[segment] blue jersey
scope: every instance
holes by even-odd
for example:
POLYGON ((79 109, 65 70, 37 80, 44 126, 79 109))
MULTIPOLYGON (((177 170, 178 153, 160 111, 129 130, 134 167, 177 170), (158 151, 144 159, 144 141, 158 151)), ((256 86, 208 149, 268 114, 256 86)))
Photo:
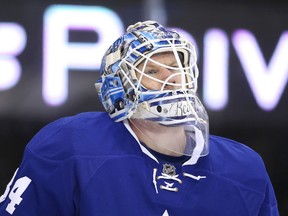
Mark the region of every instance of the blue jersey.
POLYGON ((4 193, 0 198, 0 216, 7 216, 123 216, 183 216, 192 215, 215 216, 278 215, 277 204, 272 186, 260 156, 248 147, 231 140, 215 136, 210 136, 210 152, 207 156, 185 162, 164 158, 152 153, 139 143, 123 123, 114 123, 106 113, 91 112, 60 119, 44 127, 30 142, 26 147, 22 162, 4 193))

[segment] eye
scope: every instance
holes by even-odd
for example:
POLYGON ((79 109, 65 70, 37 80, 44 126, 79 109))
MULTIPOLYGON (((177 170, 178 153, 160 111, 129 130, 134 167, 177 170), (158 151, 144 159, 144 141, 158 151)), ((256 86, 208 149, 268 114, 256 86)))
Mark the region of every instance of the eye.
POLYGON ((144 72, 146 73, 144 74, 151 75, 155 74, 159 71, 155 70, 149 70, 144 72))

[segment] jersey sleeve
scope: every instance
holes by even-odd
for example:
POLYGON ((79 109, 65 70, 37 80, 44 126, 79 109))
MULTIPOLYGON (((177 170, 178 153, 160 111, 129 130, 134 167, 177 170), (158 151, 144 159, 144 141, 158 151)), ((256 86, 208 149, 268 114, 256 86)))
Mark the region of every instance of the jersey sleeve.
POLYGON ((265 198, 262 204, 258 215, 261 216, 279 216, 279 214, 277 202, 275 195, 274 190, 269 177, 267 174, 268 181, 266 189, 265 198))
POLYGON ((0 215, 3 216, 49 216, 53 215, 54 216, 70 216, 74 215, 73 210, 73 200, 71 200, 73 196, 73 173, 72 169, 73 165, 68 161, 65 163, 57 163, 46 159, 40 158, 35 155, 26 147, 21 165, 16 171, 10 183, 8 184, 4 193, 0 199, 0 215))
POLYGON ((77 214, 75 212, 79 211, 79 201, 81 192, 94 174, 95 170, 102 164, 102 157, 94 157, 95 153, 95 145, 99 142, 95 140, 95 133, 100 125, 96 120, 99 114, 87 113, 60 119, 50 123, 41 129, 31 140, 27 145, 24 152, 22 161, 12 180, 7 186, 6 190, 0 198, 0 216, 72 216, 77 214))

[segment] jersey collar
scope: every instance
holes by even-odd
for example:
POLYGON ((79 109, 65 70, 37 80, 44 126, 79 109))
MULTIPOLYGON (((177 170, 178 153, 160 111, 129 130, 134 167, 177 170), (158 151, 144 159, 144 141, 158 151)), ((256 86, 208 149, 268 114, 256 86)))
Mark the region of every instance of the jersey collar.
MULTIPOLYGON (((126 128, 134 138, 137 142, 139 146, 143 153, 147 155, 148 156, 159 164, 159 162, 157 158, 144 146, 143 146, 134 132, 130 126, 128 121, 127 119, 123 121, 123 123, 126 128)), ((186 161, 182 166, 188 165, 192 165, 196 164, 200 156, 199 152, 203 152, 202 151, 204 147, 204 139, 202 140, 200 140, 200 144, 196 146, 196 147, 194 151, 196 153, 193 153, 189 160, 186 161)))

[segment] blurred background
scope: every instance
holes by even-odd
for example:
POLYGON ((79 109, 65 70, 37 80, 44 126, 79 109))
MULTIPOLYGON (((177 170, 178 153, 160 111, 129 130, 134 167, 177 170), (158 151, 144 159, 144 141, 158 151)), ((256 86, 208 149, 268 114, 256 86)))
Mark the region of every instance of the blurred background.
POLYGON ((206 107, 210 117, 210 133, 230 138, 246 144, 262 156, 274 187, 281 215, 288 215, 288 140, 287 136, 288 112, 288 90, 287 86, 288 74, 288 3, 280 1, 256 0, 220 0, 216 1, 210 0, 144 0, 140 1, 124 0, 120 1, 88 0, 63 1, 59 0, 26 0, 25 2, 17 0, 2 0, 0 4, 0 194, 4 193, 4 189, 20 163, 25 146, 36 132, 46 124, 59 118, 81 112, 103 110, 94 87, 94 82, 98 79, 101 57, 110 44, 122 34, 129 25, 142 20, 150 19, 155 20, 170 28, 176 29, 194 42, 198 53, 198 64, 200 73, 198 94, 206 107))

